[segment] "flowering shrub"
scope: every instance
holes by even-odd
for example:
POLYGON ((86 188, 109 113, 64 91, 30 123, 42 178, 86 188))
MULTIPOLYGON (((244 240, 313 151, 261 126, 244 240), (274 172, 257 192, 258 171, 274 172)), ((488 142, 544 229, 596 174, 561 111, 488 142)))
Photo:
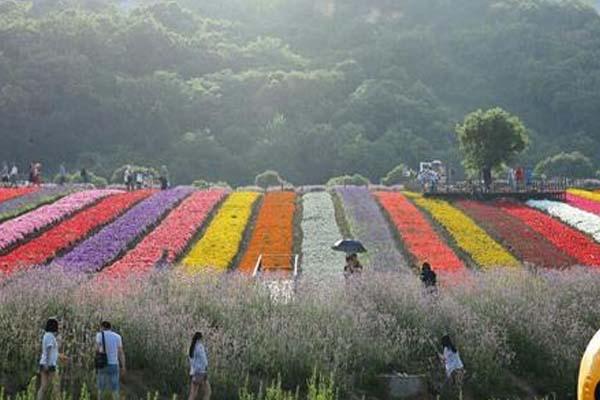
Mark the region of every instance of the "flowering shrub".
POLYGON ((590 266, 600 266, 600 246, 590 238, 584 234, 570 227, 565 225, 540 211, 528 207, 523 205, 510 202, 501 202, 499 204, 502 209, 521 220, 552 243, 559 249, 573 258, 580 264, 590 266))
POLYGON ((367 188, 361 187, 338 187, 336 190, 342 202, 346 217, 353 235, 364 244, 368 251, 363 257, 367 264, 373 268, 379 270, 397 269, 406 267, 406 262, 398 250, 396 242, 389 229, 388 224, 381 212, 377 203, 367 188))
POLYGON ((567 255, 558 249, 545 238, 522 221, 506 212, 494 204, 472 201, 460 201, 456 204, 459 207, 489 233, 500 239, 521 261, 544 267, 556 268, 569 266, 577 264, 575 259, 567 255))
POLYGON ((4 250, 20 241, 52 224, 56 223, 77 211, 97 201, 102 198, 119 192, 113 190, 91 190, 74 193, 54 203, 47 205, 14 219, 5 222, 0 225, 0 250, 4 250))
POLYGON ((38 190, 38 187, 20 187, 18 188, 4 188, 0 189, 0 202, 3 202, 38 190))
POLYGON ((0 221, 4 221, 18 216, 30 211, 43 205, 51 203, 72 192, 74 190, 66 187, 54 186, 44 186, 42 188, 12 199, 0 203, 0 221))
POLYGON ((106 272, 113 276, 122 276, 134 272, 147 272, 154 266, 161 257, 164 250, 168 251, 169 255, 168 262, 172 263, 184 250, 188 243, 204 222, 214 207, 225 195, 225 190, 209 190, 195 192, 170 213, 160 225, 143 239, 135 248, 127 253, 123 258, 112 264, 106 272))
POLYGON ((529 206, 545 212, 559 219, 569 225, 593 237, 597 242, 600 241, 600 216, 581 210, 561 202, 546 200, 531 200, 527 202, 529 206))
POLYGON ((255 192, 234 192, 225 201, 203 236, 193 247, 182 263, 188 272, 198 272, 207 267, 212 267, 222 270, 227 269, 238 252, 242 241, 244 232, 251 216, 253 207, 260 195, 255 192))
POLYGON ((302 248, 302 271, 304 276, 314 275, 319 276, 326 274, 334 274, 341 275, 341 271, 342 260, 339 253, 334 252, 331 248, 332 244, 339 240, 341 236, 335 217, 335 212, 331 196, 328 192, 316 192, 305 194, 302 198, 303 213, 302 217, 301 228, 303 233, 302 248))
POLYGON ((159 221, 164 214, 170 210, 194 190, 186 187, 179 187, 174 189, 159 192, 138 204, 117 220, 101 230, 95 235, 80 244, 64 256, 54 260, 55 264, 71 271, 86 272, 98 271, 116 259, 122 254, 159 221))
POLYGON ((520 263, 498 243, 493 239, 471 219, 462 212, 445 201, 432 199, 428 199, 412 193, 407 193, 417 205, 430 213, 434 219, 442 225, 450 234, 456 242, 458 246, 471 256, 476 263, 485 268, 498 266, 516 266, 520 263))
POLYGON ((289 255, 293 252, 294 222, 296 193, 292 192, 270 192, 266 194, 247 248, 239 266, 239 271, 250 273, 252 272, 260 255, 264 256, 262 262, 265 269, 272 267, 283 267, 288 265, 288 260, 283 261, 281 257, 289 255))
POLYGON ((57 253, 62 252, 88 236, 90 232, 108 223, 136 203, 150 195, 151 191, 145 190, 112 195, 102 200, 96 205, 66 220, 34 239, 23 244, 4 256, 0 256, 0 272, 10 273, 20 266, 40 265, 54 258, 57 253))
POLYGON ((392 222, 396 228, 406 248, 415 259, 418 266, 426 261, 430 263, 436 271, 455 271, 464 269, 465 265, 454 252, 440 237, 431 225, 416 207, 403 195, 397 192, 377 192, 374 194, 388 214, 392 222))
POLYGON ((567 192, 567 202, 574 207, 579 209, 584 210, 597 215, 600 215, 600 202, 593 201, 586 198, 578 196, 578 195, 567 192))

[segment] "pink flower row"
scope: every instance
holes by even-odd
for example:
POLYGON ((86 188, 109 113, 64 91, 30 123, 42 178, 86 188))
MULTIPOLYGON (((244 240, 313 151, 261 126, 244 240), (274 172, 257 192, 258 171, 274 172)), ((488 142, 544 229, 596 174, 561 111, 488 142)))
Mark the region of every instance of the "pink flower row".
POLYGON ((57 223, 79 210, 92 204, 102 198, 120 192, 116 190, 91 190, 87 191, 79 192, 67 196, 51 204, 42 207, 14 219, 5 222, 0 225, 0 251, 3 251, 41 230, 53 224, 57 223))

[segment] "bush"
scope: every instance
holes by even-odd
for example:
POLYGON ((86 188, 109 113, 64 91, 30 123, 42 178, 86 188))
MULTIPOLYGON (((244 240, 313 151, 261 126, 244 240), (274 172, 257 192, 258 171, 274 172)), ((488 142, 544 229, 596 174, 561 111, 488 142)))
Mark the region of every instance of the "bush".
MULTIPOLYGON (((131 171, 134 175, 140 172, 145 175, 150 175, 154 177, 159 177, 160 175, 158 171, 155 168, 151 167, 138 166, 134 165, 129 165, 131 171)), ((124 173, 128 165, 123 165, 115 170, 112 175, 110 179, 111 183, 120 184, 124 183, 124 173)))
POLYGON ((202 179, 198 179, 198 180, 193 181, 192 186, 193 186, 200 189, 219 188, 230 188, 230 185, 226 182, 222 181, 214 182, 210 182, 202 179))
MULTIPOLYGON (((92 172, 88 171, 89 183, 93 184, 95 187, 102 188, 108 186, 108 180, 105 178, 97 175, 92 172)), ((75 173, 66 175, 66 183, 73 184, 81 184, 84 182, 79 171, 75 173)), ((54 183, 60 183, 61 176, 58 173, 54 178, 54 183)))
POLYGON ((255 185, 265 189, 272 186, 281 186, 285 184, 285 181, 281 177, 278 172, 272 170, 268 170, 260 174, 255 177, 255 185))
POLYGON ((387 175, 381 179, 381 184, 388 186, 392 186, 397 185, 404 184, 410 181, 414 177, 412 171, 407 167, 404 164, 400 164, 387 173, 387 175))
POLYGON ((351 176, 349 175, 340 176, 331 178, 327 183, 327 186, 367 186, 371 183, 367 178, 359 174, 355 174, 351 176))
POLYGON ((547 158, 538 163, 535 169, 535 174, 539 176, 544 175, 549 178, 561 177, 566 178, 589 178, 594 176, 594 170, 593 165, 590 159, 578 151, 567 153, 563 152, 547 158))

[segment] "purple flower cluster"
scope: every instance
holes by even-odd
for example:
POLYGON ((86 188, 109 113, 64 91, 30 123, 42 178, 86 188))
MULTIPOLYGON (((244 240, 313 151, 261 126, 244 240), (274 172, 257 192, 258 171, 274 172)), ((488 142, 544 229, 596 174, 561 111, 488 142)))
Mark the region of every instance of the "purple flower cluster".
POLYGON ((158 222, 163 215, 174 207, 183 199, 193 192, 193 188, 183 187, 159 192, 140 203, 114 222, 104 228, 95 235, 83 242, 61 258, 55 260, 53 264, 61 266, 68 270, 78 272, 91 272, 98 271, 119 257, 123 252, 127 251, 129 246, 148 231, 152 226, 158 222))
POLYGON ((341 187, 336 189, 342 201, 346 216, 352 232, 356 239, 361 241, 367 249, 368 253, 362 258, 366 258, 369 267, 379 270, 384 270, 397 269, 407 265, 396 245, 395 240, 389 229, 388 224, 375 200, 367 188, 361 187, 341 187))
POLYGON ((0 220, 4 220, 18 215, 36 208, 40 205, 54 200, 71 192, 72 190, 66 187, 54 186, 48 186, 32 192, 0 203, 0 220))

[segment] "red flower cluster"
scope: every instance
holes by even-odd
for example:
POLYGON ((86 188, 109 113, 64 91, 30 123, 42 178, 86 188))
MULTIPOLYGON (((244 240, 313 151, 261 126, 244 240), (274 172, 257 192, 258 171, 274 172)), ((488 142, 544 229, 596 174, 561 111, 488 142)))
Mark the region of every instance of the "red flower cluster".
POLYGON ((464 264, 453 251, 440 237, 435 231, 432 226, 416 207, 402 194, 397 192, 375 192, 375 196, 386 211, 399 233, 408 251, 412 254, 419 264, 426 261, 430 263, 435 270, 444 271, 457 271, 465 268, 464 264))
POLYGON ((176 259, 182 253, 189 242, 203 224, 210 213, 219 202, 226 194, 225 190, 196 191, 180 204, 176 209, 172 211, 158 227, 148 235, 132 250, 127 253, 124 257, 107 268, 105 276, 121 277, 136 272, 145 272, 151 270, 161 258, 163 251, 167 250, 169 254, 166 262, 173 263, 176 259))
POLYGON ((576 260, 558 249, 544 237, 530 227, 521 220, 503 210, 494 204, 471 201, 460 201, 455 204, 491 234, 500 239, 510 251, 523 261, 536 265, 553 268, 565 267, 577 264, 576 260))
POLYGON ((0 202, 2 202, 18 197, 37 190, 37 187, 22 187, 18 188, 4 188, 0 189, 0 202))
POLYGON ((0 257, 0 272, 9 274, 20 266, 28 266, 44 264, 54 258, 56 254, 69 248, 88 236, 91 232, 113 220, 123 212, 132 206, 150 195, 152 191, 145 190, 112 195, 102 200, 97 204, 83 212, 77 214, 73 217, 64 221, 38 237, 18 247, 9 253, 0 257))
POLYGON ((580 264, 588 266, 600 266, 600 245, 584 234, 572 228, 565 225, 540 211, 525 206, 520 204, 507 202, 502 202, 498 205, 511 215, 516 217, 543 236, 553 244, 560 250, 572 257, 580 264))

